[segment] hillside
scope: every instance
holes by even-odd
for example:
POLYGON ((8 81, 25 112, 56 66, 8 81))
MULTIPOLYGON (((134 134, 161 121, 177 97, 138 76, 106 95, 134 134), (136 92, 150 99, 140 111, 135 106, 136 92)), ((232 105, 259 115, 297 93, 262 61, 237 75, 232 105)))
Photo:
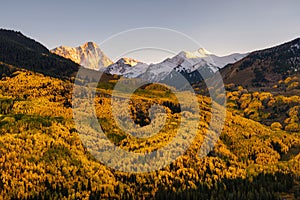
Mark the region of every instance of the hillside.
MULTIPOLYGON (((25 70, 12 73, 13 77, 6 77, 1 80, 0 139, 0 195, 4 198, 23 198, 32 199, 36 198, 67 199, 81 198, 97 199, 101 198, 132 199, 150 198, 163 199, 169 198, 178 199, 192 197, 198 199, 260 199, 279 199, 279 193, 289 193, 290 196, 297 195, 297 190, 292 187, 300 170, 299 165, 299 150, 300 144, 299 135, 280 130, 273 130, 252 120, 244 118, 229 111, 226 120, 223 132, 213 151, 206 157, 200 158, 197 154, 208 126, 207 119, 210 115, 210 98, 199 96, 201 118, 195 140, 185 154, 181 156, 169 166, 151 173, 133 174, 115 171, 96 161, 83 145, 74 125, 70 101, 72 86, 69 82, 25 70)), ((152 137, 144 139, 138 139, 125 134, 116 125, 111 115, 109 84, 114 85, 115 81, 109 79, 106 85, 100 84, 95 99, 97 116, 101 126, 111 141, 125 150, 133 152, 145 152, 152 151, 163 146, 174 137, 181 115, 177 110, 178 106, 166 88, 156 85, 151 85, 139 90, 133 95, 130 107, 133 111, 132 116, 136 123, 146 127, 142 120, 147 118, 147 107, 155 101, 166 108, 168 118, 167 123, 160 133, 152 137)), ((192 112, 184 114, 193 116, 192 112)), ((131 161, 125 159, 124 163, 131 161)), ((120 112, 124 112, 125 106, 120 112)))
POLYGON ((78 65, 71 61, 57 55, 50 53, 48 49, 41 44, 23 35, 22 33, 9 30, 0 29, 0 55, 1 75, 7 75, 16 68, 20 68, 27 69, 33 71, 38 72, 55 77, 66 78, 74 77, 79 67, 78 65), (12 67, 7 67, 9 65, 12 67))
POLYGON ((225 83, 228 84, 232 83, 234 84, 243 86, 243 87, 253 91, 270 91, 276 93, 281 93, 283 92, 282 88, 277 87, 279 82, 284 80, 289 77, 299 77, 300 63, 300 38, 294 40, 281 45, 266 49, 258 51, 253 52, 241 60, 231 65, 229 65, 220 70, 223 77, 225 83))

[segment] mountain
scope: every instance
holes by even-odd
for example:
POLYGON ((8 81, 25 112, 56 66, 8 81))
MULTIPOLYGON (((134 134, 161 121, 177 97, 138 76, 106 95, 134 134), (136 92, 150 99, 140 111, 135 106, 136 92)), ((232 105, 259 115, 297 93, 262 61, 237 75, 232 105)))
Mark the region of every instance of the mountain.
POLYGON ((218 68, 222 68, 226 66, 228 64, 232 64, 240 60, 249 54, 245 53, 247 54, 234 53, 226 56, 217 56, 212 54, 208 56, 210 56, 210 57, 218 68))
POLYGON ((76 48, 75 48, 63 46, 58 47, 52 50, 51 51, 51 52, 66 58, 70 59, 75 62, 86 68, 92 69, 95 70, 99 70, 103 69, 113 63, 103 52, 99 47, 98 45, 92 42, 88 42, 76 48))
POLYGON ((148 66, 147 64, 140 62, 134 59, 128 58, 121 58, 115 63, 108 66, 104 71, 105 73, 115 75, 122 75, 129 78, 134 78, 142 74, 147 70, 148 66))
POLYGON ((147 64, 128 58, 122 58, 115 63, 112 62, 101 50, 94 42, 89 42, 76 48, 61 46, 50 51, 54 53, 69 59, 89 69, 104 71, 107 74, 124 76, 129 78, 142 77, 150 81, 154 81, 171 80, 178 76, 178 72, 182 74, 190 81, 195 82, 201 81, 201 76, 196 69, 200 69, 206 73, 211 74, 228 64, 236 62, 246 56, 248 54, 233 54, 226 56, 217 56, 202 48, 199 49, 193 52, 183 51, 171 58, 168 58, 160 63, 147 65, 147 64))
POLYGON ((0 29, 0 66, 1 64, 0 72, 0 76, 6 75, 10 74, 18 68, 22 68, 41 73, 55 77, 64 78, 68 78, 73 77, 79 68, 78 64, 52 53, 44 46, 38 42, 25 36, 20 32, 9 30, 0 29))
POLYGON ((221 73, 226 84, 232 83, 254 90, 279 91, 278 84, 282 81, 289 77, 299 77, 300 63, 300 38, 288 42, 271 48, 270 48, 253 52, 241 60, 231 65, 226 66, 225 68, 221 69, 221 73))
POLYGON ((147 80, 152 81, 158 82, 163 80, 167 80, 175 78, 174 75, 179 73, 184 74, 190 74, 197 70, 198 68, 203 67, 210 68, 211 74, 212 72, 218 70, 216 66, 209 62, 204 58, 200 57, 192 57, 187 54, 188 53, 182 51, 177 55, 171 58, 166 58, 163 62, 156 64, 150 64, 150 65, 146 72, 139 77, 141 77, 147 80))
POLYGON ((228 64, 230 64, 234 63, 248 55, 247 53, 243 54, 238 53, 234 53, 229 55, 223 56, 218 56, 210 52, 203 48, 201 48, 196 51, 192 52, 184 51, 186 52, 184 52, 187 58, 190 59, 198 60, 201 58, 206 60, 209 62, 213 63, 213 65, 219 68, 223 68, 224 67, 228 64))
POLYGON ((162 62, 157 64, 151 64, 145 73, 140 76, 151 81, 160 81, 162 80, 167 81, 171 80, 180 76, 178 73, 182 74, 188 81, 193 82, 197 82, 204 78, 200 75, 199 70, 202 75, 208 76, 212 75, 219 69, 230 63, 233 63, 247 55, 245 54, 234 54, 222 57, 217 56, 202 48, 198 50, 193 52, 183 51, 171 58, 168 58, 162 62))

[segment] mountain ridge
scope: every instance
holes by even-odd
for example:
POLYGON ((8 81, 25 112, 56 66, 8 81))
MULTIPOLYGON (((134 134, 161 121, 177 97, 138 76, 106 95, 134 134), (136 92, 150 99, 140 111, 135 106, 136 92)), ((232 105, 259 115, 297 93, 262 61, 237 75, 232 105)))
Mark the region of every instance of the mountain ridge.
POLYGON ((175 55, 174 57, 168 58, 159 63, 153 64, 147 64, 139 62, 139 64, 132 66, 126 65, 122 65, 119 61, 109 66, 103 71, 106 73, 120 75, 124 76, 128 78, 141 78, 148 81, 157 82, 174 82, 173 80, 178 77, 182 75, 191 83, 197 82, 203 79, 202 75, 208 76, 212 76, 215 72, 229 63, 235 62, 235 60, 239 59, 245 56, 247 54, 233 54, 223 57, 219 57, 202 48, 194 52, 182 51, 175 55))
POLYGON ((255 51, 249 54, 249 55, 233 64, 227 66, 220 70, 221 75, 222 74, 224 82, 227 84, 231 83, 255 90, 259 89, 268 91, 272 91, 276 92, 276 87, 278 86, 278 82, 283 80, 289 77, 295 76, 299 77, 300 63, 300 37, 295 39, 276 46, 260 50, 255 51))
MULTIPOLYGON (((64 57, 70 59, 79 64, 85 67, 90 69, 99 70, 112 75, 121 75, 129 78, 144 77, 155 76, 150 78, 151 81, 160 81, 171 72, 170 69, 175 69, 177 72, 189 74, 195 70, 197 70, 192 67, 202 67, 198 63, 202 62, 203 65, 211 66, 212 71, 216 71, 221 68, 230 63, 236 62, 238 60, 244 57, 249 54, 241 54, 237 53, 224 56, 217 56, 203 48, 199 48, 198 50, 192 52, 186 51, 182 51, 178 53, 178 54, 171 58, 167 58, 161 62, 148 64, 140 62, 136 65, 121 62, 122 58, 115 62, 112 62, 103 52, 98 45, 92 42, 88 42, 76 48, 71 47, 61 46, 50 51, 64 57), (93 49, 99 51, 103 59, 99 59, 98 63, 102 63, 99 68, 95 67, 95 64, 89 64, 91 63, 95 63, 95 58, 97 61, 97 56, 82 55, 82 52, 87 51, 84 49, 93 49), (158 77, 156 72, 151 71, 151 68, 155 69, 159 68, 159 71, 164 71, 158 77), (183 62, 185 66, 180 67, 183 62), (92 46, 94 48, 88 48, 88 46, 92 46), (182 63, 179 63, 181 59, 182 63), (151 73, 147 74, 144 73, 151 73)), ((94 55, 98 53, 94 51, 94 55)))
POLYGON ((47 75, 60 78, 69 78, 74 77, 79 68, 79 65, 65 58, 52 53, 44 46, 40 43, 24 35, 20 32, 10 30, 0 29, 0 60, 3 64, 1 70, 1 72, 7 75, 6 73, 10 73, 17 70, 13 68, 22 68, 47 75), (7 68, 8 64, 11 66, 7 68))

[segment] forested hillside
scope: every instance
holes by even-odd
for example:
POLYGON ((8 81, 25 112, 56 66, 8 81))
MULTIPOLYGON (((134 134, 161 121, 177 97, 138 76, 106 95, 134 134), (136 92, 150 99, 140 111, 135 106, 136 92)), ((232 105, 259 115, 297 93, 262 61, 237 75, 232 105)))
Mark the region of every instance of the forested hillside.
MULTIPOLYGON (((300 63, 300 38, 285 43, 271 48, 256 51, 251 53, 247 56, 241 60, 233 64, 227 66, 220 70, 221 73, 226 84, 231 84, 231 83, 242 86, 252 91, 266 91, 274 93, 281 93, 290 94, 291 92, 284 91, 282 88, 277 88, 278 81, 283 80, 289 77, 299 77, 300 63)), ((297 94, 298 91, 295 91, 291 94, 297 94)), ((293 89, 299 89, 297 86, 293 89)))
MULTIPOLYGON (((96 86, 96 92, 94 101, 97 121, 111 142, 127 152, 143 153, 155 151, 167 145, 174 139, 183 118, 191 118, 185 125, 196 122, 196 136, 187 150, 173 162, 159 170, 143 173, 128 173, 109 168, 94 157, 89 150, 98 148, 98 142, 83 143, 74 122, 72 97, 74 74, 79 67, 73 62, 52 54, 43 46, 17 32, 0 30, 0 67, 1 71, 0 88, 0 196, 4 199, 237 199, 241 200, 245 199, 300 199, 300 145, 299 96, 294 94, 299 88, 299 80, 296 74, 285 74, 284 78, 271 82, 278 91, 273 93, 252 90, 237 84, 226 84, 227 110, 224 128, 213 149, 204 157, 199 156, 198 152, 204 142, 210 123, 212 107, 211 98, 200 95, 196 96, 200 113, 199 120, 195 121, 197 113, 193 112, 192 105, 187 104, 181 105, 169 88, 161 84, 147 84, 137 89, 130 97, 130 106, 119 106, 118 112, 122 117, 128 108, 130 116, 136 126, 148 131, 154 130, 158 124, 150 118, 149 108, 154 104, 159 104, 165 109, 166 121, 158 134, 143 138, 134 137, 121 129, 114 119, 111 104, 113 90, 120 77, 104 74, 100 82, 96 83, 98 74, 91 70, 85 70, 87 77, 76 78, 77 82, 95 81, 91 86, 96 86), (90 74, 93 80, 87 80, 90 74)), ((130 167, 131 159, 126 157, 122 159, 123 168, 130 167)), ((180 143, 168 154, 175 154, 184 148, 180 143)), ((122 94, 116 99, 123 99, 122 94)), ((87 133, 92 133, 87 126, 87 133)), ((195 84, 195 90, 199 91, 195 84)), ((184 135, 186 139, 190 135, 184 135)))
MULTIPOLYGON (((1 79, 0 154, 1 163, 0 172, 0 195, 5 198, 14 198, 37 199, 42 198, 61 199, 88 198, 92 199, 105 198, 127 199, 148 198, 163 199, 167 198, 218 199, 279 199, 279 194, 289 193, 290 197, 299 195, 299 190, 293 187, 298 180, 299 172, 299 156, 300 138, 298 132, 289 132, 278 129, 274 130, 250 119, 246 119, 232 111, 228 112, 223 132, 213 151, 205 158, 198 157, 197 153, 208 125, 207 118, 210 114, 210 100, 206 97, 199 96, 201 119, 196 139, 185 155, 181 156, 169 166, 155 172, 142 174, 132 174, 115 171, 105 166, 94 159, 82 144, 76 131, 72 117, 72 111, 70 102, 72 86, 70 82, 46 76, 25 70, 12 73, 12 77, 5 77, 1 79)), ((158 135, 145 139, 136 139, 125 134, 117 128, 114 121, 111 117, 110 101, 108 85, 114 85, 116 81, 110 81, 105 85, 99 85, 99 93, 95 100, 97 113, 101 126, 112 142, 129 151, 138 152, 150 151, 165 145, 174 135, 180 114, 176 110, 176 103, 171 99, 160 97, 170 93, 163 87, 154 86, 139 90, 134 97, 132 107, 136 116, 143 116, 151 97, 159 97, 161 104, 166 106, 168 116, 170 120, 165 128, 158 135)))
MULTIPOLYGON (((75 76, 79 66, 70 60, 66 59, 55 54, 50 53, 48 49, 39 43, 25 36, 21 32, 17 32, 9 30, 0 29, 0 65, 6 64, 22 68, 52 76, 62 78, 69 78, 75 76)), ((6 70, 4 73, 2 68, 1 70, 2 74, 1 75, 5 75, 6 70)))

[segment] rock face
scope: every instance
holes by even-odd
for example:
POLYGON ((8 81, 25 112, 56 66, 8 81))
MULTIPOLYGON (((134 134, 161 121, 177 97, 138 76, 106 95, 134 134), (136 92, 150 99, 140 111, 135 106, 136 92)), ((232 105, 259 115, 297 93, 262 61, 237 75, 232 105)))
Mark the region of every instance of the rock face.
POLYGON ((113 63, 103 52, 99 47, 98 45, 92 42, 88 42, 76 48, 71 47, 61 46, 51 50, 51 52, 61 56, 69 59, 77 63, 86 68, 92 69, 95 70, 103 70, 108 66, 113 63))

